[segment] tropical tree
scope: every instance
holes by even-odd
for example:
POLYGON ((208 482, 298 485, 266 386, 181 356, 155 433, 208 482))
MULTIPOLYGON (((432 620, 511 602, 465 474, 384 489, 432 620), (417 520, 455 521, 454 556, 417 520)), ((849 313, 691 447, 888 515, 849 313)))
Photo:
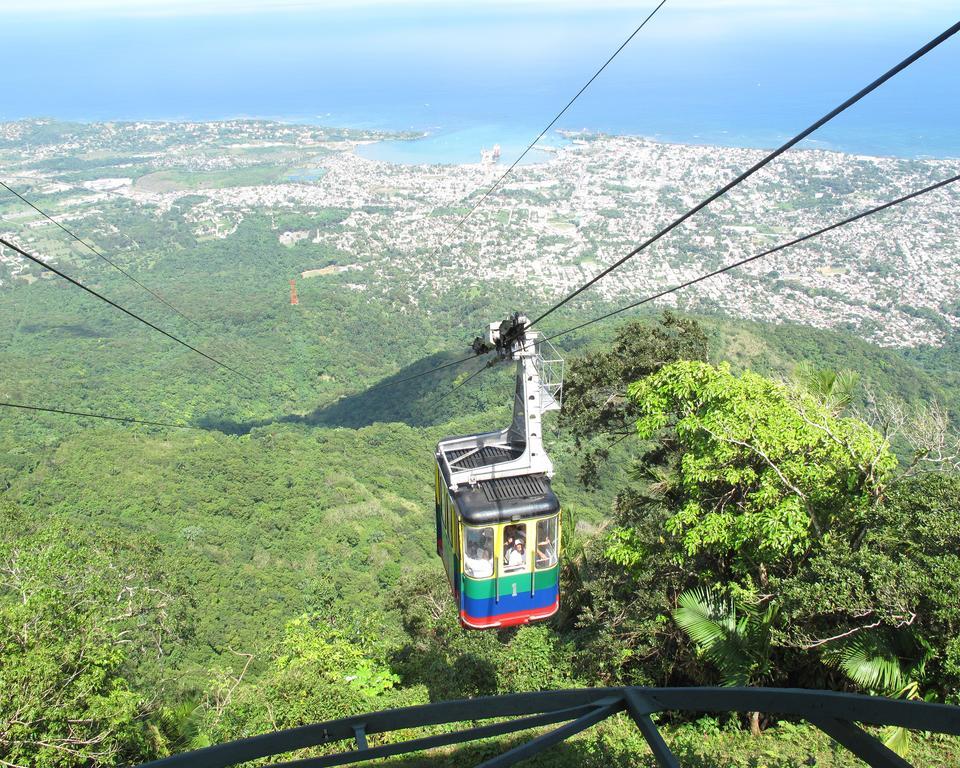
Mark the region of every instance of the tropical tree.
POLYGON ((749 371, 736 377, 725 363, 717 367, 697 361, 681 361, 668 366, 629 387, 639 411, 637 430, 642 438, 667 440, 680 454, 675 510, 666 529, 681 540, 689 556, 703 551, 730 563, 730 575, 739 580, 748 579, 763 585, 771 568, 791 567, 828 533, 853 536, 882 495, 896 462, 881 436, 858 419, 836 417, 810 396, 749 371))
POLYGON ((705 360, 707 356, 707 337, 702 327, 694 320, 666 311, 656 323, 636 321, 624 324, 619 330, 609 349, 592 351, 569 362, 564 384, 564 405, 560 421, 573 437, 581 458, 580 479, 587 486, 598 483, 602 466, 610 456, 612 447, 636 435, 635 422, 639 415, 636 404, 627 393, 630 384, 677 360, 705 360))
POLYGON ((157 714, 156 700, 137 691, 128 679, 129 666, 146 645, 156 653, 182 637, 174 633, 177 597, 143 558, 159 553, 113 549, 106 536, 97 544, 82 541, 77 531, 64 524, 32 532, 22 527, 20 535, 0 537, 0 692, 0 759, 5 765, 44 768, 100 767, 137 763, 167 754, 171 741, 162 728, 152 727, 148 719, 157 714))
MULTIPOLYGON (((943 701, 955 697, 960 683, 960 476, 932 473, 900 481, 890 488, 885 499, 868 515, 863 533, 854 539, 833 538, 821 544, 795 574, 772 580, 771 589, 777 592, 784 618, 775 632, 778 645, 804 650, 842 649, 849 653, 870 651, 870 658, 924 659, 924 691, 943 701)), ((897 680, 886 686, 867 686, 891 692, 897 680)), ((837 667, 840 659, 834 650, 829 652, 837 667)))
MULTIPOLYGON (((672 611, 673 618, 695 645, 699 653, 716 667, 724 686, 739 686, 758 685, 770 678, 773 665, 772 659, 771 628, 777 613, 776 605, 772 600, 764 604, 740 605, 708 588, 701 587, 683 592, 678 599, 679 606, 672 611)), ((749 716, 751 732, 755 735, 760 734, 760 712, 750 712, 749 716)))
MULTIPOLYGON (((676 361, 629 387, 636 408, 641 450, 629 474, 630 483, 617 494, 611 524, 589 549, 582 611, 579 621, 594 674, 604 680, 651 684, 703 679, 702 665, 689 663, 682 651, 685 636, 672 613, 683 593, 704 586, 735 600, 744 612, 748 606, 776 604, 782 611, 788 594, 789 615, 769 629, 778 647, 790 648, 789 656, 775 673, 778 679, 817 685, 826 682, 819 665, 801 661, 817 644, 845 631, 864 601, 881 602, 871 588, 889 581, 870 564, 870 553, 856 549, 865 541, 892 534, 881 511, 896 461, 881 436, 860 420, 835 414, 806 391, 748 372, 736 375, 725 364, 716 367, 697 361, 676 361), (826 592, 836 592, 836 613, 829 613, 826 592), (853 595, 840 594, 847 584, 864 585, 853 595), (855 553, 843 560, 832 552, 855 553)), ((887 612, 892 623, 904 620, 903 603, 887 612)))
POLYGON ((412 571, 405 576, 392 595, 392 606, 396 611, 407 639, 391 656, 391 663, 406 684, 423 684, 428 688, 431 700, 453 699, 495 694, 497 690, 497 666, 502 654, 502 646, 495 632, 480 632, 465 630, 461 627, 455 602, 450 599, 450 590, 442 570, 431 567, 412 571))
POLYGON ((583 594, 577 597, 580 609, 577 619, 578 635, 578 671, 586 677, 608 684, 665 685, 677 679, 689 680, 699 673, 699 669, 690 669, 686 656, 680 652, 686 641, 669 614, 680 592, 696 583, 695 572, 707 567, 701 556, 688 557, 676 539, 664 531, 670 514, 668 505, 645 487, 630 485, 616 495, 610 527, 588 541, 583 565, 583 594))
POLYGON ((557 621, 562 626, 568 626, 579 613, 581 608, 580 601, 584 594, 584 575, 586 555, 585 540, 577 530, 577 517, 569 505, 562 509, 560 576, 561 593, 563 596, 557 621))
POLYGON ((371 618, 342 611, 337 615, 304 614, 287 622, 283 638, 273 650, 264 671, 253 677, 249 673, 253 655, 230 648, 233 664, 214 670, 202 708, 196 743, 214 743, 364 712, 425 702, 426 697, 423 688, 413 687, 401 691, 398 685, 401 679, 392 669, 386 656, 388 648, 371 618))

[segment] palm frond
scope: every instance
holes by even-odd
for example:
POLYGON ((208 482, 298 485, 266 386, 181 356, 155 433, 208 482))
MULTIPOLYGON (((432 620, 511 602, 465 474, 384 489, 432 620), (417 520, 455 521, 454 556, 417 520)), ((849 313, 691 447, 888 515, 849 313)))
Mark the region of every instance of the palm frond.
POLYGON ((911 733, 909 729, 898 726, 891 726, 884 729, 883 744, 901 757, 906 757, 910 749, 911 737, 911 733))
POLYGON ((794 370, 794 380, 798 383, 834 414, 839 414, 848 408, 853 399, 853 395, 859 382, 859 376, 855 371, 845 370, 819 369, 808 363, 800 363, 794 370))
POLYGON ((879 634, 864 634, 850 639, 839 651, 836 660, 839 667, 853 682, 866 689, 893 694, 905 688, 909 681, 907 669, 895 650, 884 636, 879 634))
POLYGON ((747 685, 756 665, 751 624, 749 614, 738 617, 736 607, 733 602, 714 595, 709 589, 700 588, 683 592, 678 599, 679 606, 672 614, 675 621, 698 647, 701 653, 716 666, 726 686, 747 685))
MULTIPOLYGON (((730 621, 732 612, 727 605, 718 605, 714 597, 705 587, 683 592, 678 598, 679 607, 672 612, 675 621, 702 650, 706 650, 725 639, 728 633, 721 624, 730 621)), ((731 617, 735 620, 735 614, 731 617)))

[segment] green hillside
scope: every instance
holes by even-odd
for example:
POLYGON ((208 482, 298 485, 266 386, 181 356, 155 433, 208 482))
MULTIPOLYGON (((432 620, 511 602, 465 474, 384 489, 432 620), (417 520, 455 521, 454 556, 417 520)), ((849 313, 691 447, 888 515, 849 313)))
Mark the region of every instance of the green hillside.
MULTIPOLYGON (((679 642, 681 636, 654 629, 670 618, 661 612, 629 619, 653 635, 637 648, 608 627, 626 562, 611 545, 627 519, 623 488, 636 482, 632 466, 645 449, 635 440, 612 447, 590 491, 578 483, 583 455, 570 428, 555 424, 548 441, 558 469, 555 488, 576 521, 586 554, 567 593, 575 604, 553 625, 488 635, 457 630, 434 550, 432 495, 433 447, 442 436, 494 428, 507 420, 512 371, 498 366, 441 401, 477 362, 378 389, 457 358, 462 353, 423 354, 425 334, 439 347, 443 330, 414 316, 389 324, 397 340, 385 357, 379 354, 386 329, 372 337, 363 331, 391 315, 365 307, 364 319, 349 320, 352 296, 306 287, 301 307, 277 306, 261 315, 251 309, 217 325, 273 356, 259 361, 270 387, 249 389, 134 329, 52 283, 43 281, 13 291, 0 310, 10 340, 3 351, 12 373, 5 397, 154 418, 177 418, 196 428, 181 430, 122 425, 5 411, 1 416, 5 564, 46 550, 52 537, 70 545, 46 556, 46 568, 34 576, 32 601, 55 601, 47 590, 79 569, 110 563, 104 578, 134 579, 170 597, 161 607, 146 601, 133 614, 160 634, 100 666, 124 681, 134 712, 150 697, 149 716, 158 732, 120 740, 115 759, 130 759, 348 712, 450 697, 578 684, 716 682, 709 663, 635 665, 632 655, 679 642), (358 663, 386 675, 382 683, 329 699, 319 693, 358 663), (317 381, 311 407, 297 406, 280 391, 281 371, 300 393, 317 381), (214 705, 223 686, 234 684, 243 669, 233 708, 214 705), (278 661, 305 653, 316 660, 295 673, 278 661), (54 317, 42 328, 15 318, 20 314, 54 317), (278 698, 270 714, 260 708, 264 696, 278 698), (442 615, 430 614, 427 606, 447 604, 442 615), (323 295, 331 304, 311 307, 323 295)), ((855 368, 863 381, 912 405, 937 398, 956 410, 955 394, 942 385, 953 348, 906 353, 874 347, 840 333, 703 318, 707 359, 775 377, 790 377, 804 361, 819 367, 855 368)), ((757 746, 729 719, 667 726, 677 751, 708 766, 717 754, 750 754, 757 746), (715 728, 716 737, 703 743, 691 734, 715 728)), ((638 745, 629 725, 616 722, 556 753, 559 762, 624 761, 638 745)), ((824 765, 848 765, 827 743, 771 722, 763 743, 771 765, 787 765, 814 750, 824 765)), ((849 687, 837 673, 810 673, 793 657, 770 681, 849 687)), ((571 343, 574 378, 588 349, 606 355, 618 326, 571 343)), ((112 642, 103 607, 80 619, 99 644, 112 642)), ((914 746, 935 765, 950 765, 956 744, 914 746)), ((53 618, 45 631, 68 631, 53 618)))

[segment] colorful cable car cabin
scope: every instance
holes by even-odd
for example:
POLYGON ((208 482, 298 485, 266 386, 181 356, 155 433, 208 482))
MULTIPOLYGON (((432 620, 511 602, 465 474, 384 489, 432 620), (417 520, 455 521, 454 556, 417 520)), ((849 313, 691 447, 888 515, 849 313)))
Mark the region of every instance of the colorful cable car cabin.
POLYGON ((560 410, 563 360, 543 358, 537 332, 523 332, 527 318, 516 315, 501 324, 491 324, 488 339, 503 359, 517 359, 517 374, 512 424, 502 431, 444 439, 437 445, 436 494, 437 549, 459 608, 460 622, 466 628, 500 628, 546 619, 559 609, 560 506, 550 484, 554 468, 543 447, 541 425, 543 413, 560 410))

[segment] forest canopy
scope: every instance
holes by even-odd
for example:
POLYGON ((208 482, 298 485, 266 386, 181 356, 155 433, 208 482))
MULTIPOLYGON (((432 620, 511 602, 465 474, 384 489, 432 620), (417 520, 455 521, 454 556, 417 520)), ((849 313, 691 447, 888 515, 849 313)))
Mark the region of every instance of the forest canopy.
MULTIPOLYGON (((889 386, 889 352, 864 348, 859 371, 829 369, 815 355, 783 365, 781 341, 807 332, 754 328, 754 349, 744 355, 743 329, 671 313, 624 324, 610 337, 594 339, 569 360, 565 406, 549 445, 558 468, 555 486, 565 508, 561 613, 547 624, 499 632, 463 631, 435 556, 430 462, 437 439, 491 427, 506 419, 510 372, 493 373, 434 411, 432 390, 464 380, 456 369, 432 384, 410 382, 402 399, 375 388, 296 419, 261 416, 239 429, 213 419, 201 432, 106 426, 65 433, 51 445, 22 453, 8 443, 0 546, 0 681, 10 694, 0 706, 0 744, 11 765, 50 766, 119 766, 217 742, 371 710, 463 697, 587 685, 749 684, 823 688, 960 702, 960 482, 951 459, 951 401, 941 406, 915 391, 922 370, 899 391, 889 386), (727 333, 737 339, 736 354, 723 351, 727 333)), ((675 751, 690 760, 751 752, 750 734, 775 733, 785 766, 829 749, 821 737, 762 712, 704 723, 679 717, 663 724, 675 751), (726 734, 715 747, 692 735, 708 728, 726 734)), ((615 722, 586 737, 557 760, 586 765, 601 753, 631 765, 636 735, 615 722)), ((882 733, 893 747, 948 766, 957 745, 882 733)))

